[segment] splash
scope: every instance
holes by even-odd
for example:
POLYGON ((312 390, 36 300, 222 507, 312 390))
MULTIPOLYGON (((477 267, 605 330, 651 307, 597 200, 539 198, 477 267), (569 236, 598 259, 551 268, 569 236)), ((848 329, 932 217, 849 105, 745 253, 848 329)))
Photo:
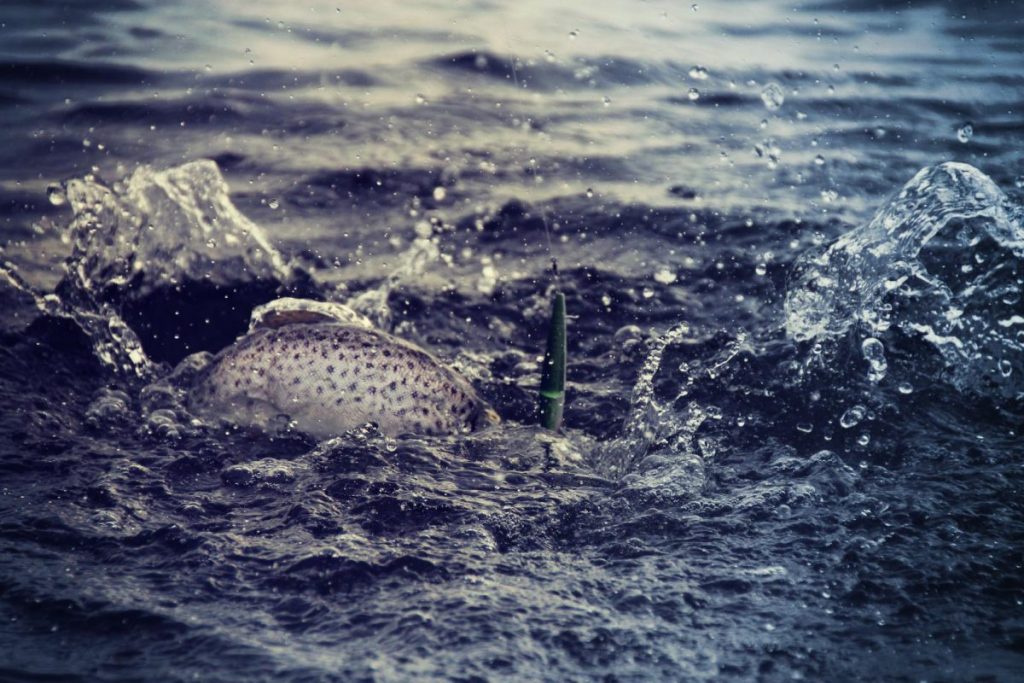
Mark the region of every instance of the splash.
POLYGON ((594 460, 594 469, 603 475, 620 479, 629 487, 640 489, 648 494, 659 492, 682 498, 694 494, 704 483, 704 461, 692 446, 693 436, 706 418, 704 410, 694 402, 690 402, 682 414, 674 408, 675 400, 663 401, 655 392, 655 380, 662 367, 663 356, 668 347, 679 342, 690 333, 690 326, 683 322, 677 324, 653 341, 638 376, 631 398, 630 410, 624 424, 622 436, 598 448, 594 460))
POLYGON ((132 284, 137 295, 153 288, 178 284, 187 279, 210 281, 217 284, 235 284, 259 279, 285 281, 290 274, 280 254, 269 242, 262 230, 233 206, 226 181, 213 161, 199 160, 161 171, 143 165, 122 181, 109 186, 90 176, 65 182, 66 195, 74 214, 65 236, 73 247, 67 270, 75 288, 95 292, 132 284))
MULTIPOLYGON (((226 295, 217 298, 231 317, 236 307, 226 300, 231 288, 253 284, 273 288, 292 279, 294 274, 260 228, 238 211, 229 198, 228 186, 214 161, 200 160, 164 170, 141 166, 124 179, 109 185, 91 175, 63 182, 62 195, 74 213, 63 238, 72 245, 64 276, 53 297, 47 297, 51 314, 73 318, 91 339, 97 358, 117 372, 149 379, 155 371, 151 358, 165 360, 193 342, 191 329, 170 329, 176 321, 166 314, 167 302, 183 284, 201 283, 204 288, 223 287, 226 295), (157 303, 146 303, 151 294, 157 303)), ((223 319, 219 327, 230 328, 231 320, 223 319)))
POLYGON ((425 273, 429 266, 438 261, 441 256, 437 237, 431 237, 429 232, 417 230, 417 236, 401 257, 398 265, 384 280, 380 285, 359 294, 344 303, 356 312, 367 318, 377 327, 391 331, 393 316, 388 300, 391 292, 402 284, 413 281, 425 273))
POLYGON ((986 174, 966 164, 948 162, 921 170, 866 224, 843 235, 822 251, 803 256, 794 270, 785 303, 787 334, 798 341, 839 337, 856 325, 862 325, 867 337, 879 337, 892 328, 910 337, 922 339, 939 352, 951 381, 960 389, 979 389, 1011 397, 1018 392, 1012 382, 1024 372, 1024 319, 1021 315, 1021 275, 1024 270, 1024 216, 986 174))

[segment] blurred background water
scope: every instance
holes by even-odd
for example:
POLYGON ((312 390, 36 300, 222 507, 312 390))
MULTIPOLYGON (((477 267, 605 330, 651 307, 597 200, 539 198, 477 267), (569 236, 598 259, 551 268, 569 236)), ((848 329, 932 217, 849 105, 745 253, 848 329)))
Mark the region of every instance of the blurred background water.
POLYGON ((1015 2, 624 2, 307 3, 119 0, 101 3, 6 0, 0 8, 0 331, 0 679, 16 681, 255 680, 1018 680, 1024 661, 1024 514, 1020 450, 1024 159, 1024 7, 1015 2), (370 428, 321 444, 291 430, 235 430, 191 417, 179 398, 185 370, 165 378, 189 352, 220 349, 244 329, 251 307, 284 292, 357 304, 390 329, 454 361, 506 418, 502 427, 464 437, 387 439, 370 428), (554 437, 531 426, 554 256, 572 316, 566 432, 554 437))

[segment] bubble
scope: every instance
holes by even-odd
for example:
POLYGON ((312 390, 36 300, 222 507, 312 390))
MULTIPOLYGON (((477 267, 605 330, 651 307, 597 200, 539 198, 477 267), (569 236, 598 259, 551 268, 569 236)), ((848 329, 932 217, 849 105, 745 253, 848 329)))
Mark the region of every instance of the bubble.
POLYGON ((805 422, 800 422, 802 423, 797 423, 796 428, 799 431, 803 433, 811 433, 813 430, 813 425, 805 422))
POLYGON ((783 105, 785 98, 784 90, 778 83, 772 82, 766 85, 762 90, 761 95, 761 99, 767 109, 771 111, 776 111, 783 105))
POLYGON ((867 446, 870 442, 870 435, 866 433, 863 433, 858 436, 857 441, 858 445, 863 446, 867 446))
POLYGON ((47 187, 47 197, 51 204, 55 206, 61 206, 65 204, 67 200, 66 195, 62 187, 58 184, 52 184, 47 187))
POLYGON ((690 87, 688 91, 687 96, 690 101, 696 101, 700 99, 700 95, 699 89, 690 87))
POLYGON ((1001 359, 998 364, 998 369, 1000 373, 1003 377, 1009 377, 1013 371, 1013 367, 1010 361, 1005 359, 1001 359))
POLYGON ((966 143, 970 140, 974 133, 972 124, 968 122, 962 125, 957 129, 956 136, 960 143, 966 143))
POLYGON ((709 75, 707 70, 704 66, 696 65, 689 68, 688 74, 692 79, 697 80, 707 80, 709 75))
POLYGON ((907 395, 911 394, 913 391, 913 386, 908 382, 905 381, 898 384, 897 389, 900 394, 907 395))
POLYGON ((876 338, 870 337, 863 341, 861 346, 864 359, 868 362, 869 368, 867 376, 869 381, 877 383, 885 377, 888 368, 885 353, 884 346, 881 341, 876 338))
POLYGON ((849 429, 857 425, 863 420, 867 413, 866 409, 863 405, 857 404, 846 410, 840 418, 840 425, 845 429, 849 429))

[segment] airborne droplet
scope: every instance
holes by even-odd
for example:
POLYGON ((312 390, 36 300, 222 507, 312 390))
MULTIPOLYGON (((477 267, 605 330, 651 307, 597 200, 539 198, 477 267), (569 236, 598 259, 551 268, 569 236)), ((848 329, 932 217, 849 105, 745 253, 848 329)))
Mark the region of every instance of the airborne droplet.
POLYGON ((866 415, 866 408, 862 405, 858 404, 851 407, 844 412, 840 419, 840 424, 844 429, 848 429, 854 427, 862 421, 866 415))
POLYGON ((869 337, 862 342, 862 353, 869 366, 868 375, 869 381, 877 383, 885 377, 888 367, 883 345, 881 341, 873 337, 869 337))
POLYGON ((972 124, 968 122, 959 127, 956 134, 958 141, 962 143, 966 143, 970 140, 974 133, 972 124))
POLYGON ((783 105, 785 98, 784 89, 777 83, 771 82, 764 87, 761 93, 761 99, 767 109, 771 111, 776 111, 783 105))
POLYGON ((67 200, 66 194, 61 186, 57 184, 52 184, 47 187, 47 196, 51 204, 55 206, 61 206, 65 204, 67 200))

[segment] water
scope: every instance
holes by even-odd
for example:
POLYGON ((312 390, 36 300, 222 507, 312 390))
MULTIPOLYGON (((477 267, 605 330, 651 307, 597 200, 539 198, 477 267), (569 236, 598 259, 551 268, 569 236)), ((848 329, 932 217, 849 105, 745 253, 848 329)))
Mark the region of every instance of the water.
POLYGON ((1021 293, 1024 83, 1020 4, 728 3, 597 2, 556 8, 542 2, 322 4, 142 1, 103 3, 6 2, 0 12, 0 236, 0 401, 0 680, 543 680, 1017 680, 1024 665, 1020 427, 1024 406, 1021 293), (281 295, 335 301, 452 361, 503 415, 502 426, 464 437, 389 439, 370 427, 321 444, 283 424, 244 430, 190 416, 182 397, 203 359, 246 331, 252 310, 281 295), (571 318, 565 434, 550 435, 532 425, 555 257, 571 318))

